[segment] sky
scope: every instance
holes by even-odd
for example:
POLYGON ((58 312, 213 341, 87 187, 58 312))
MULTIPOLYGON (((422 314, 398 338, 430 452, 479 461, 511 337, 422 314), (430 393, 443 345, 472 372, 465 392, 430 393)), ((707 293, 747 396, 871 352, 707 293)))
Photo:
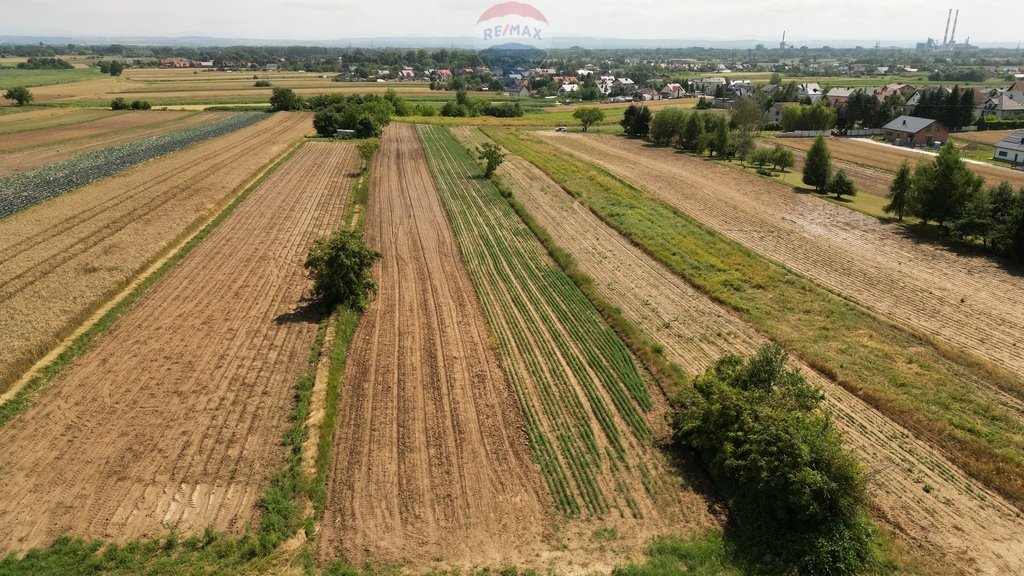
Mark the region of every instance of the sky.
MULTIPOLYGON (((416 0, 178 0, 167 2, 110 0, 1 0, 0 35, 136 36, 246 38, 312 40, 382 37, 432 37, 471 36, 476 19, 493 1, 461 0, 420 1, 416 0)), ((538 0, 529 2, 546 15, 552 36, 576 36, 633 39, 653 38, 734 40, 757 39, 777 44, 786 29, 788 41, 838 45, 846 39, 910 43, 943 36, 948 9, 958 6, 925 0, 626 0, 538 0)), ((957 37, 961 42, 969 36, 973 43, 1005 42, 1012 46, 1024 39, 1024 0, 973 0, 962 2, 957 37)))

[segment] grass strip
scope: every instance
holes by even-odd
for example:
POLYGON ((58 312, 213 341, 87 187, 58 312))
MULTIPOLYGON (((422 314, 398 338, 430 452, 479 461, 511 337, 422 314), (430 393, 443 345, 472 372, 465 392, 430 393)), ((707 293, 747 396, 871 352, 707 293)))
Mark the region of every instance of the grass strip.
POLYGON ((11 399, 0 406, 0 427, 25 410, 48 390, 59 376, 78 358, 90 350, 97 340, 112 327, 114 323, 126 313, 155 285, 192 251, 240 206, 242 202, 280 166, 294 155, 302 147, 300 142, 277 160, 211 220, 189 239, 155 271, 141 282, 97 321, 69 344, 53 361, 45 366, 11 399))
POLYGON ((963 469, 1019 506, 1024 506, 1024 425, 1016 415, 979 391, 1006 390, 1018 385, 967 358, 907 329, 880 318, 807 279, 760 256, 704 226, 678 210, 638 190, 613 175, 539 139, 519 131, 487 129, 485 133, 516 154, 533 163, 612 228, 715 301, 731 309, 771 339, 784 345, 803 361, 942 450, 963 469))

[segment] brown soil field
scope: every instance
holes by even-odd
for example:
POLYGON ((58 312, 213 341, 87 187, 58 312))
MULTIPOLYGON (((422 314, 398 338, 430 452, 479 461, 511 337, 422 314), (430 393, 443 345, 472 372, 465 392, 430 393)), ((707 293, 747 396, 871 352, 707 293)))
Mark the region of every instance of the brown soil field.
MULTIPOLYGON (((842 388, 799 362, 793 361, 810 380, 826 392, 825 408, 834 416, 848 446, 855 450, 864 465, 873 504, 889 525, 916 550, 950 568, 947 573, 1006 574, 1024 570, 1024 521, 1013 506, 971 479, 932 448, 842 388), (925 482, 934 486, 931 496, 920 488, 925 482)), ((666 348, 666 356, 692 374, 708 369, 723 353, 750 354, 767 339, 641 251, 573 199, 536 167, 519 157, 509 156, 498 172, 562 248, 570 252, 582 270, 593 278, 596 286, 634 324, 666 348)), ((464 133, 464 143, 473 136, 464 133)))
POLYGON ((127 112, 95 109, 76 109, 54 114, 44 114, 36 115, 31 112, 0 117, 10 119, 6 122, 0 123, 0 134, 5 136, 0 146, 6 146, 7 140, 18 137, 12 135, 22 132, 43 130, 60 126, 73 125, 126 114, 127 112))
POLYGON ((95 347, 78 360, 44 397, 5 426, 0 439, 0 526, 0 554, 46 544, 60 534, 119 541, 164 534, 171 526, 181 534, 199 533, 206 527, 237 533, 254 520, 261 488, 284 462, 287 449, 282 444, 297 381, 306 370, 318 320, 304 309, 309 284, 302 263, 311 242, 341 225, 358 159, 353 146, 318 143, 306 146, 251 193, 245 202, 109 331, 95 347))
POLYGON ((7 152, 19 149, 45 145, 57 144, 83 138, 94 137, 139 127, 156 125, 185 117, 187 113, 179 111, 134 111, 86 122, 44 129, 21 132, 6 136, 0 144, 0 152, 7 152))
POLYGON ((23 122, 29 120, 37 120, 48 117, 53 117, 71 113, 77 110, 70 108, 45 108, 23 110, 19 108, 17 109, 3 109, 4 114, 0 114, 0 127, 6 127, 7 124, 14 122, 23 122))
POLYGON ((277 114, 260 123, 149 162, 0 220, 0 341, 0 392, 100 305, 162 253, 218 211, 257 172, 311 130, 309 114, 277 114))
POLYGON ((965 132, 952 133, 951 138, 962 141, 991 146, 1020 130, 993 130, 991 131, 965 132))
POLYGON ((342 558, 356 566, 368 561, 422 566, 442 557, 446 563, 499 565, 523 547, 539 542, 548 501, 537 465, 531 461, 525 426, 512 389, 504 378, 475 295, 413 126, 393 124, 386 132, 372 169, 366 227, 367 241, 384 255, 375 271, 380 290, 366 310, 350 346, 343 381, 320 550, 324 559, 342 558))
MULTIPOLYGON (((829 138, 828 142, 833 158, 884 170, 895 173, 903 162, 907 160, 912 168, 920 162, 933 160, 934 156, 893 146, 874 144, 851 138, 829 138)), ((1009 182, 1016 188, 1024 186, 1024 172, 1009 169, 991 165, 968 162, 968 167, 985 178, 985 186, 994 187, 1004 180, 1009 182)), ((781 143, 789 147, 805 151, 813 145, 814 139, 796 138, 779 139, 781 143)))
POLYGON ((223 118, 230 114, 226 112, 206 112, 197 114, 186 114, 155 124, 145 124, 138 127, 109 132, 86 138, 80 138, 70 142, 58 141, 24 150, 4 153, 0 152, 0 177, 5 176, 63 160, 88 152, 120 144, 197 126, 223 118))
MULTIPOLYGON (((620 138, 554 133, 537 133, 549 141, 620 176, 726 236, 899 323, 905 323, 959 349, 969 351, 1020 376, 1024 374, 1024 355, 1020 350, 1020 335, 1024 333, 1024 280, 987 257, 956 254, 938 245, 916 242, 902 233, 902 228, 806 195, 796 194, 784 186, 710 162, 620 138)), ((1024 416, 1024 401, 992 389, 978 393, 994 394, 997 402, 1024 416)))

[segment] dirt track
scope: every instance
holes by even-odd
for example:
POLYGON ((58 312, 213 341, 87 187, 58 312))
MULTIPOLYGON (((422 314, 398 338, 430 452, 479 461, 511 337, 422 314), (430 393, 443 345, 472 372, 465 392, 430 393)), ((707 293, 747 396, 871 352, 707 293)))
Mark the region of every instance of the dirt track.
POLYGON ((17 150, 9 152, 0 152, 0 177, 5 176, 63 160, 88 152, 120 144, 197 126, 223 118, 230 114, 225 112, 211 112, 175 117, 158 121, 154 125, 149 123, 133 128, 110 131, 90 137, 78 138, 71 141, 59 140, 25 150, 17 150))
POLYGON ((286 449, 281 443, 298 378, 305 371, 317 324, 301 306, 309 284, 301 264, 311 240, 336 228, 342 221, 357 156, 352 146, 310 143, 252 193, 240 207, 70 369, 46 396, 3 428, 0 437, 0 553, 46 544, 61 533, 118 541, 163 534, 170 525, 186 535, 209 527, 237 532, 254 519, 261 488, 284 462, 286 449))
MULTIPOLYGON (((912 151, 895 146, 874 144, 854 138, 829 138, 828 142, 833 158, 895 173, 904 161, 908 161, 912 169, 920 162, 934 160, 934 156, 912 151)), ((1016 188, 1024 186, 1024 172, 985 164, 967 163, 968 168, 985 177, 985 187, 993 187, 1004 181, 1008 181, 1016 188)), ((787 138, 779 140, 782 144, 795 149, 806 151, 813 145, 814 140, 806 138, 787 138)))
POLYGON ((426 164, 423 151, 413 126, 398 124, 387 128, 373 167, 366 226, 368 242, 384 255, 376 270, 380 291, 366 311, 350 346, 341 397, 321 544, 322 558, 340 558, 357 565, 367 560, 424 566, 437 557, 456 565, 501 565, 507 556, 539 540, 548 503, 537 467, 531 460, 524 425, 511 389, 502 374, 474 292, 426 164))
MULTIPOLYGON (((708 162, 620 138, 549 133, 539 133, 549 141, 619 175, 730 238, 898 322, 906 323, 955 347, 967 350, 1024 377, 1024 357, 1019 336, 1024 333, 1024 281, 989 258, 959 255, 936 245, 917 243, 901 234, 899 226, 880 224, 877 219, 800 194, 760 178, 708 162)), ((990 390, 997 402, 1024 416, 1024 401, 990 390)))
MULTIPOLYGON (((997 495, 973 481, 933 449, 837 385, 801 365, 801 370, 827 394, 826 406, 841 429, 848 445, 857 451, 866 468, 872 499, 891 525, 911 543, 965 573, 1001 575, 1024 571, 1024 522, 1017 511, 997 495), (925 482, 934 486, 931 495, 921 490, 925 482)), ((510 156, 498 171, 561 247, 568 250, 609 300, 646 333, 665 346, 667 356, 692 374, 704 370, 725 352, 750 353, 765 340, 759 333, 667 270, 598 219, 585 207, 578 204, 535 166, 518 157, 510 156)))
POLYGON ((103 135, 119 131, 167 122, 184 117, 188 113, 180 111, 134 111, 86 122, 37 130, 33 130, 6 135, 0 143, 0 152, 13 150, 103 135))
POLYGON ((0 220, 0 332, 0 391, 41 356, 99 305, 142 270, 147 263, 221 208, 226 200, 264 166, 311 130, 309 114, 279 114, 255 125, 150 162, 0 220))

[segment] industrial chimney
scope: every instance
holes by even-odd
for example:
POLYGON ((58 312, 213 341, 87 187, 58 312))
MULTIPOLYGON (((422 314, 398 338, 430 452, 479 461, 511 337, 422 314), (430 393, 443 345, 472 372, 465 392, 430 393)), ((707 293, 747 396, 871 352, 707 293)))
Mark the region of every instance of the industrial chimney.
POLYGON ((956 9, 956 15, 954 21, 952 33, 950 39, 950 43, 954 49, 956 45, 955 38, 956 31, 959 13, 959 9, 956 9))
POLYGON ((947 24, 945 30, 942 46, 946 46, 948 39, 949 29, 952 16, 953 9, 949 9, 949 12, 947 18, 947 24))

